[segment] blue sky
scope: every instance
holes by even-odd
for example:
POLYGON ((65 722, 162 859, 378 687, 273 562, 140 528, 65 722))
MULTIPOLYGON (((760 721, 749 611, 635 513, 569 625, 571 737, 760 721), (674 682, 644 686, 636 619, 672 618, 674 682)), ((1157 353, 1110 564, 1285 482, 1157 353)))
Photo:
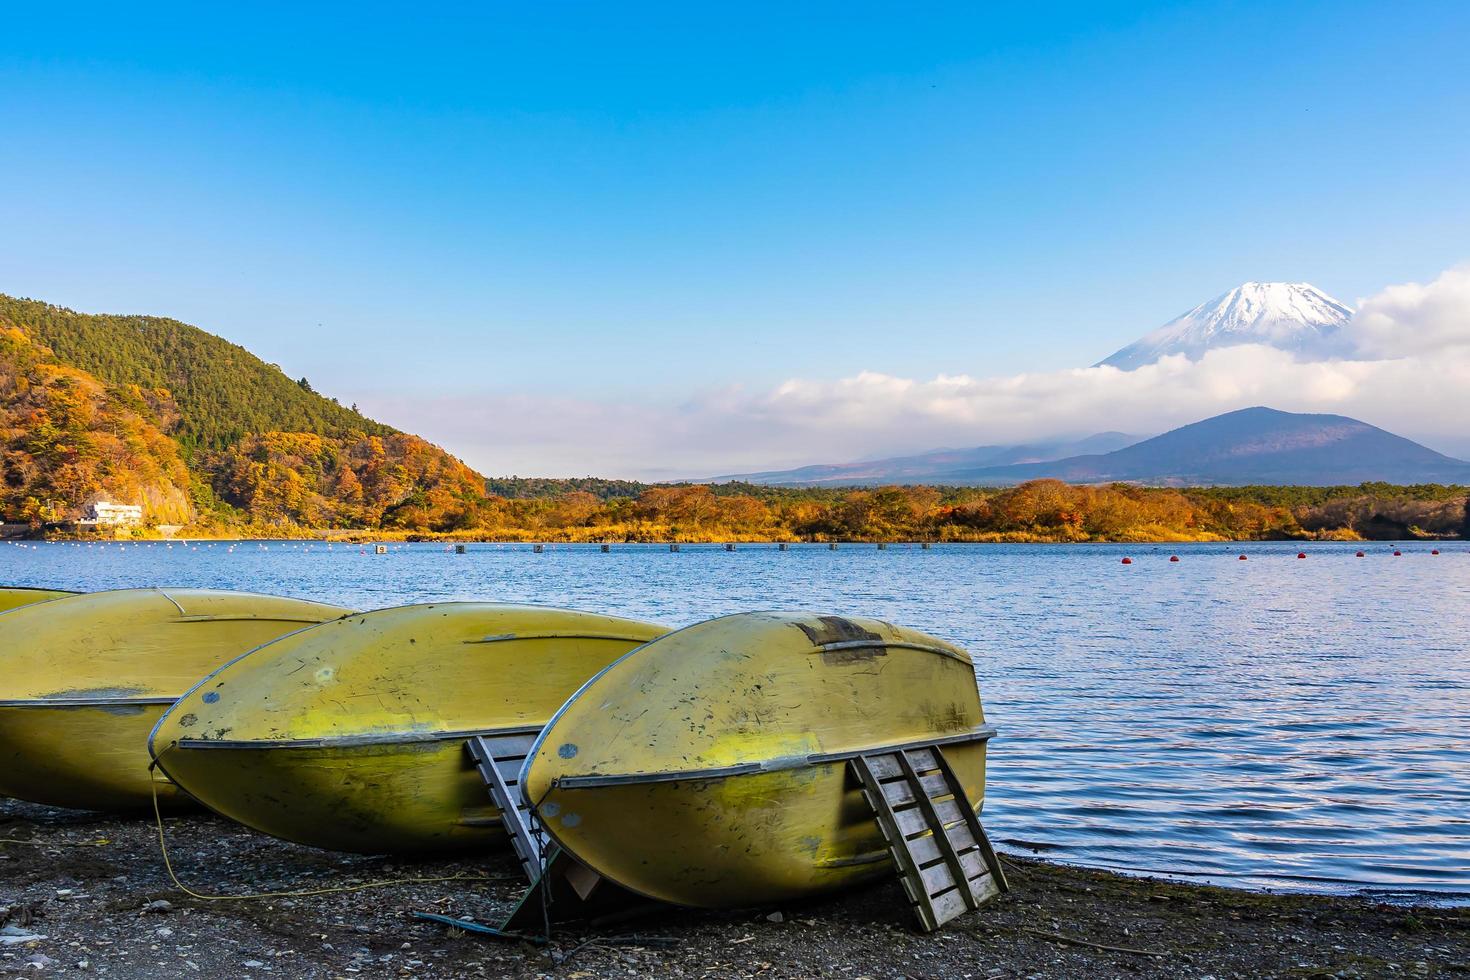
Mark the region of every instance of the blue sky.
MULTIPOLYGON (((12 8, 0 32, 0 199, 8 222, 0 243, 0 290, 87 310, 174 315, 240 342, 325 391, 447 445, 486 472, 660 474, 729 461, 759 465, 910 447, 876 429, 789 436, 722 406, 800 379, 820 385, 872 371, 915 380, 955 374, 994 379, 1083 366, 1243 279, 1306 280, 1351 303, 1396 282, 1427 280, 1470 257, 1469 7, 1460 3, 1054 4, 1021 11, 850 4, 487 5, 417 10, 366 5, 72 6, 64 13, 12 8), (683 434, 619 442, 605 427, 695 417, 683 434), (539 412, 550 436, 518 415, 539 412)), ((968 441, 963 425, 924 437, 968 441)))

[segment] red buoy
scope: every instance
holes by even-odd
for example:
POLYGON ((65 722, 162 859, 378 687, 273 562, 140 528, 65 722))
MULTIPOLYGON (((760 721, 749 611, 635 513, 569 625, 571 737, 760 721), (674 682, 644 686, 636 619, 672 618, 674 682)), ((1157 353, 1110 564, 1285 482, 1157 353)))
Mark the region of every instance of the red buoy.
POLYGON ((1430 553, 1432 554, 1430 555, 1439 555, 1440 551, 1437 549, 1432 549, 1430 553))
POLYGON ((1179 556, 1173 554, 1169 559, 1170 562, 1179 562, 1180 560, 1179 556))
POLYGON ((1303 552, 1299 552, 1296 557, 1299 559, 1304 559, 1308 556, 1303 552))
POLYGON ((1402 552, 1401 551, 1397 549, 1393 551, 1393 555, 1396 556, 1401 556, 1402 552))
POLYGON ((1243 561, 1249 560, 1245 554, 1241 554, 1240 556, 1239 554, 1238 560, 1243 561))
POLYGON ((1355 553, 1355 557, 1361 558, 1365 557, 1365 552, 1360 550, 1355 553))
POLYGON ((1133 560, 1129 557, 1125 557, 1121 559, 1121 564, 1132 564, 1133 560))

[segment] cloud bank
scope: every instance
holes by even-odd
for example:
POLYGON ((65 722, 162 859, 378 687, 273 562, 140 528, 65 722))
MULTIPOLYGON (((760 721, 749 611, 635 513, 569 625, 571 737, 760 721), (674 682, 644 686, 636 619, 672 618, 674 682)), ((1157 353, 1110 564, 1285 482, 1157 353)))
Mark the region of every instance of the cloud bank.
MULTIPOLYGON (((936 447, 1012 443, 1113 430, 1148 435, 1226 411, 1260 404, 1288 411, 1347 414, 1451 453, 1470 452, 1470 264, 1449 270, 1430 283, 1396 285, 1359 302, 1359 311, 1344 332, 1351 354, 1329 361, 1305 362, 1267 345, 1246 345, 1211 351, 1195 362, 1180 354, 1131 371, 1102 367, 996 377, 953 374, 922 381, 869 371, 841 380, 791 379, 766 392, 731 387, 676 403, 616 403, 536 396, 454 398, 373 405, 376 411, 440 442, 486 474, 593 475, 658 479, 711 475, 924 451, 936 447)), ((1078 361, 1090 361, 1092 352, 1078 352, 1078 361)))

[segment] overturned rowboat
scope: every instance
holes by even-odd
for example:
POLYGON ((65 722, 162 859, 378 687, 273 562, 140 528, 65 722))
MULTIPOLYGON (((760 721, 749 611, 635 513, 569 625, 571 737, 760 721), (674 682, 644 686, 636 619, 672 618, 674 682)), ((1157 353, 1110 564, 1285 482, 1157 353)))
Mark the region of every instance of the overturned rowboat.
POLYGON ((440 603, 400 607, 359 614, 282 638, 220 669, 187 693, 160 721, 149 742, 160 768, 201 802, 236 821, 288 840, 331 849, 373 853, 477 848, 504 843, 502 819, 464 745, 473 736, 522 741, 521 754, 555 711, 587 679, 634 648, 668 631, 659 625, 582 612, 486 603, 440 603))
POLYGON ((5 611, 40 602, 76 594, 72 592, 28 587, 6 587, 0 589, 0 613, 5 611))
POLYGON ((975 817, 983 799, 986 743, 994 732, 985 722, 971 658, 963 650, 927 635, 874 620, 796 613, 747 613, 695 625, 642 646, 603 671, 566 703, 537 740, 520 775, 521 790, 540 827, 566 855, 603 879, 648 898, 694 907, 744 906, 788 900, 902 872, 916 907, 950 904, 924 920, 928 928, 1004 888, 1004 879, 975 817))
MULTIPOLYGON (((147 735, 166 708, 203 675, 244 652, 287 633, 346 614, 349 610, 314 602, 246 593, 185 589, 137 589, 73 595, 23 606, 0 615, 0 794, 45 804, 88 809, 142 808, 151 804, 154 788, 149 771, 147 735)), ((180 802, 175 788, 164 780, 157 793, 163 803, 180 802)))

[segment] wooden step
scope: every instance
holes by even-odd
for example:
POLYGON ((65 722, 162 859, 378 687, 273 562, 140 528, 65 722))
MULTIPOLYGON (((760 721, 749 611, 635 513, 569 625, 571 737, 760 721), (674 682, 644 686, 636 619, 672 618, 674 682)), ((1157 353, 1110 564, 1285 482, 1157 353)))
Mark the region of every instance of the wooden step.
POLYGON ((974 909, 1009 887, 1004 874, 963 787, 938 745, 869 753, 851 760, 851 767, 862 786, 919 923, 925 931, 933 931, 956 916, 974 909))

